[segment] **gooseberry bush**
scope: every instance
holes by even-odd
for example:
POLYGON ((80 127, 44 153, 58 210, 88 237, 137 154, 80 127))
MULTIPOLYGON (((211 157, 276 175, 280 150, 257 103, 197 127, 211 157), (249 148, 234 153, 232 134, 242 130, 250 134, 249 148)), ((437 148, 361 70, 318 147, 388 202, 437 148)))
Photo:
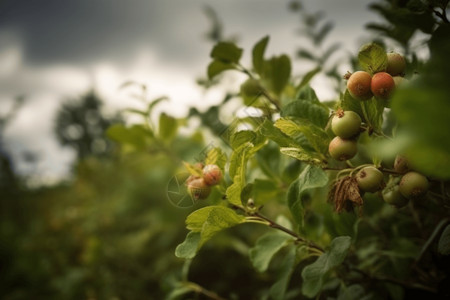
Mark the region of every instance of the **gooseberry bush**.
MULTIPOLYGON (((192 196, 192 181, 201 180, 207 192, 194 193, 194 202, 201 206, 187 217, 186 226, 189 231, 185 240, 176 248, 175 255, 188 260, 194 259, 205 244, 221 231, 247 223, 271 228, 251 245, 247 257, 258 272, 266 272, 277 254, 282 253, 274 269, 280 274, 265 296, 274 299, 328 297, 343 299, 400 299, 413 291, 437 294, 443 289, 440 284, 449 273, 436 263, 445 257, 448 264, 448 248, 436 250, 434 244, 448 245, 449 236, 441 231, 449 224, 445 180, 449 179, 449 172, 439 174, 422 169, 416 162, 417 157, 394 145, 401 142, 395 134, 398 124, 394 119, 395 111, 408 104, 408 99, 401 97, 402 87, 395 84, 394 75, 401 78, 408 76, 405 56, 387 51, 376 43, 364 44, 357 55, 361 69, 344 75, 342 80, 347 80, 347 88, 336 102, 321 102, 305 79, 297 84, 291 79, 291 64, 287 54, 266 59, 264 54, 270 38, 264 37, 252 48, 252 68, 245 68, 240 61, 243 50, 233 43, 221 42, 215 45, 211 53, 212 62, 208 66, 208 75, 211 80, 227 70, 241 71, 249 77, 241 85, 240 95, 245 106, 255 108, 260 114, 241 119, 229 126, 221 137, 225 142, 223 147, 211 147, 200 164, 184 163, 191 174, 185 184, 192 196), (428 254, 437 257, 434 265, 420 265, 428 254), (287 207, 288 211, 278 207, 272 211, 273 203, 287 207), (215 191, 209 197, 211 185, 215 191), (243 123, 247 125, 243 130, 239 125, 243 123)), ((185 284, 176 294, 190 291, 185 284)), ((448 157, 439 163, 448 164, 448 157)), ((414 80, 404 86, 414 86, 414 80)), ((255 294, 255 299, 264 296, 255 294)))
MULTIPOLYGON (((320 100, 309 81, 324 68, 325 59, 300 50, 299 57, 312 57, 317 66, 299 78, 293 75, 291 59, 287 54, 266 57, 269 37, 262 38, 251 49, 251 63, 242 61, 243 50, 233 42, 219 41, 213 48, 204 86, 214 85, 232 72, 244 74, 239 91, 227 93, 222 103, 202 113, 192 107, 188 118, 199 118, 201 127, 209 133, 208 139, 196 130, 189 141, 176 135, 179 128, 189 122, 163 114, 159 118, 159 126, 150 126, 149 114, 161 99, 157 99, 144 111, 133 111, 147 119, 144 125, 110 128, 108 135, 123 144, 146 151, 164 153, 180 164, 179 172, 189 173, 185 177, 175 175, 180 189, 193 200, 186 221, 187 235, 175 249, 175 256, 186 261, 180 276, 168 295, 168 299, 188 299, 193 295, 214 299, 383 299, 449 298, 450 280, 450 206, 449 191, 450 169, 450 85, 448 79, 450 44, 450 28, 444 16, 448 1, 433 2, 434 12, 420 1, 411 1, 409 8, 374 6, 390 23, 392 27, 370 24, 371 28, 382 32, 403 46, 403 51, 395 51, 378 41, 365 44, 353 56, 354 68, 341 76, 339 96, 331 101, 320 100), (264 285, 255 287, 252 278, 244 278, 237 273, 238 266, 226 264, 221 249, 231 247, 246 258, 264 285), (429 58, 422 62, 409 46, 409 40, 417 28, 428 36, 424 43, 429 51, 429 58), (194 281, 192 266, 224 261, 210 277, 209 284, 194 281), (221 117, 228 102, 237 100, 247 113, 226 124, 221 117), (212 261, 204 252, 217 253, 212 261), (233 277, 239 278, 238 282, 228 282, 233 277)), ((313 31, 311 35, 316 42, 322 38, 313 31)))

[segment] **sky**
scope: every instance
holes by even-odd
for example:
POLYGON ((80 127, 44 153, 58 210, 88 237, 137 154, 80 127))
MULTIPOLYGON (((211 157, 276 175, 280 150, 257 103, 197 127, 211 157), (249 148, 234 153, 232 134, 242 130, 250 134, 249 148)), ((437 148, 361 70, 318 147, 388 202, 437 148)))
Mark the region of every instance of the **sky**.
MULTIPOLYGON (((296 50, 306 42, 297 33, 300 26, 299 15, 288 10, 288 1, 263 0, 120 0, 0 0, 0 116, 4 115, 18 96, 25 96, 26 102, 5 130, 4 145, 14 161, 15 170, 23 175, 39 177, 49 182, 56 181, 69 175, 75 154, 71 149, 60 147, 53 134, 53 124, 57 108, 64 100, 77 98, 91 88, 95 89, 104 100, 106 110, 112 111, 138 105, 129 94, 118 88, 123 82, 132 80, 146 84, 149 89, 150 99, 165 95, 171 99, 159 108, 179 117, 185 115, 190 105, 201 109, 221 101, 225 88, 237 89, 242 77, 235 75, 227 76, 224 84, 205 93, 196 83, 197 78, 204 77, 213 44, 204 37, 212 25, 203 10, 206 4, 217 12, 224 28, 225 36, 235 36, 240 47, 244 48, 243 64, 250 65, 249 49, 263 36, 270 35, 270 41, 267 51, 267 56, 284 53, 293 56, 296 50), (37 155, 39 162, 31 164, 22 158, 27 151, 37 155)), ((370 38, 363 26, 370 21, 379 20, 377 16, 366 8, 372 1, 350 0, 304 0, 307 11, 323 10, 327 20, 333 21, 335 26, 325 44, 342 43, 341 54, 348 52, 355 53, 363 40, 370 38)), ((312 83, 320 99, 328 100, 336 96, 324 78, 317 77, 312 83)), ((294 74, 305 74, 308 70, 308 65, 296 59, 293 65, 294 74)))

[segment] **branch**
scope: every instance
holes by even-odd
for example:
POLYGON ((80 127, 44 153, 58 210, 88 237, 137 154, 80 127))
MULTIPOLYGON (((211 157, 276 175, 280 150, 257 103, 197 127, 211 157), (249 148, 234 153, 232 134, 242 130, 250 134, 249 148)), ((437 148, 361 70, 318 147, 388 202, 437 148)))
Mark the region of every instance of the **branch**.
POLYGON ((296 239, 296 241, 306 244, 308 247, 313 248, 320 251, 321 253, 325 252, 324 249, 313 242, 307 240, 300 236, 296 233, 289 229, 275 222, 267 217, 263 215, 258 212, 254 213, 253 214, 253 215, 262 219, 268 222, 270 227, 280 230, 292 236, 296 239))
POLYGON ((371 280, 379 281, 383 281, 391 283, 402 286, 403 287, 411 289, 419 289, 427 291, 434 293, 438 293, 436 289, 419 283, 407 281, 391 277, 385 276, 380 276, 372 275, 362 270, 352 267, 349 268, 349 269, 358 273, 371 280))
POLYGON ((264 223, 271 227, 277 229, 286 233, 290 235, 295 238, 296 241, 302 243, 306 244, 308 247, 313 248, 321 252, 322 253, 326 251, 324 249, 313 242, 305 239, 293 231, 279 224, 258 212, 249 211, 243 207, 238 205, 233 204, 229 203, 234 209, 238 209, 244 212, 248 216, 258 218, 267 222, 264 223))
POLYGON ((226 300, 226 299, 219 296, 219 295, 212 291, 208 290, 201 286, 193 282, 187 282, 186 285, 190 287, 194 292, 205 295, 207 297, 214 300, 226 300))

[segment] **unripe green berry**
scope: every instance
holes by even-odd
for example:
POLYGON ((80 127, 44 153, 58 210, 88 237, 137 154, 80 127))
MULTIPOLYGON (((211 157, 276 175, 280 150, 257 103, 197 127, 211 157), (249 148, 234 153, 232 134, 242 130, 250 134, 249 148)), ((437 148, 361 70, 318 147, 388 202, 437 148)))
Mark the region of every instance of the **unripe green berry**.
POLYGON ((386 72, 393 76, 401 75, 404 74, 406 67, 406 62, 404 58, 401 54, 393 52, 389 53, 387 53, 387 57, 388 61, 387 65, 386 72))
POLYGON ((262 92, 262 88, 258 80, 251 78, 250 78, 245 81, 245 82, 241 84, 240 91, 241 89, 241 94, 246 97, 255 97, 259 96, 262 92))
POLYGON ((407 159, 403 156, 401 155, 397 155, 394 162, 394 169, 396 172, 404 174, 405 173, 411 170, 410 169, 407 159))
POLYGON ((409 199, 418 198, 426 194, 427 190, 428 192, 429 184, 428 179, 423 175, 417 172, 412 171, 405 174, 402 178, 399 184, 399 190, 403 196, 409 199))
POLYGON ((331 156, 335 159, 340 161, 344 161, 352 158, 356 155, 357 151, 357 142, 354 140, 347 139, 343 139, 337 136, 330 142, 329 147, 329 152, 331 156))
POLYGON ((409 81, 409 80, 403 77, 399 76, 394 76, 393 78, 395 85, 396 88, 398 88, 398 87, 408 83, 409 81))
POLYGON ((207 185, 215 185, 219 183, 221 181, 222 177, 222 172, 220 168, 216 165, 212 164, 208 165, 206 165, 203 169, 203 176, 204 180, 207 185))
POLYGON ((387 203, 396 207, 396 208, 400 208, 404 206, 408 203, 409 200, 403 196, 400 192, 399 187, 400 177, 391 175, 389 180, 385 189, 383 189, 382 194, 383 200, 387 203))
POLYGON ((357 173, 356 178, 359 187, 362 191, 369 192, 375 192, 382 189, 385 185, 383 179, 383 173, 374 167, 370 166, 362 169, 357 173))
POLYGON ((359 115, 352 111, 348 111, 338 110, 332 119, 331 128, 334 134, 342 138, 349 138, 354 136, 360 132, 361 123, 361 119, 359 115))
POLYGON ((406 205, 409 201, 409 200, 402 195, 397 184, 386 188, 382 191, 382 195, 383 199, 385 202, 398 208, 400 208, 406 205))

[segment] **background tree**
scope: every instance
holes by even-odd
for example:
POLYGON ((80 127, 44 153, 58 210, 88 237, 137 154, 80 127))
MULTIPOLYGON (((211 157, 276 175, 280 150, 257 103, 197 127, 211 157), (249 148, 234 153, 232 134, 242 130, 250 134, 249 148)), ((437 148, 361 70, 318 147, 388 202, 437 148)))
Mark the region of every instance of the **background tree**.
POLYGON ((78 159, 82 159, 90 155, 99 156, 103 156, 107 154, 111 151, 112 143, 105 137, 104 133, 108 127, 115 123, 120 123, 121 119, 118 115, 112 116, 107 116, 102 110, 102 101, 93 89, 77 99, 72 99, 65 102, 58 111, 55 123, 55 131, 57 138, 62 145, 71 147, 76 151, 78 159))

